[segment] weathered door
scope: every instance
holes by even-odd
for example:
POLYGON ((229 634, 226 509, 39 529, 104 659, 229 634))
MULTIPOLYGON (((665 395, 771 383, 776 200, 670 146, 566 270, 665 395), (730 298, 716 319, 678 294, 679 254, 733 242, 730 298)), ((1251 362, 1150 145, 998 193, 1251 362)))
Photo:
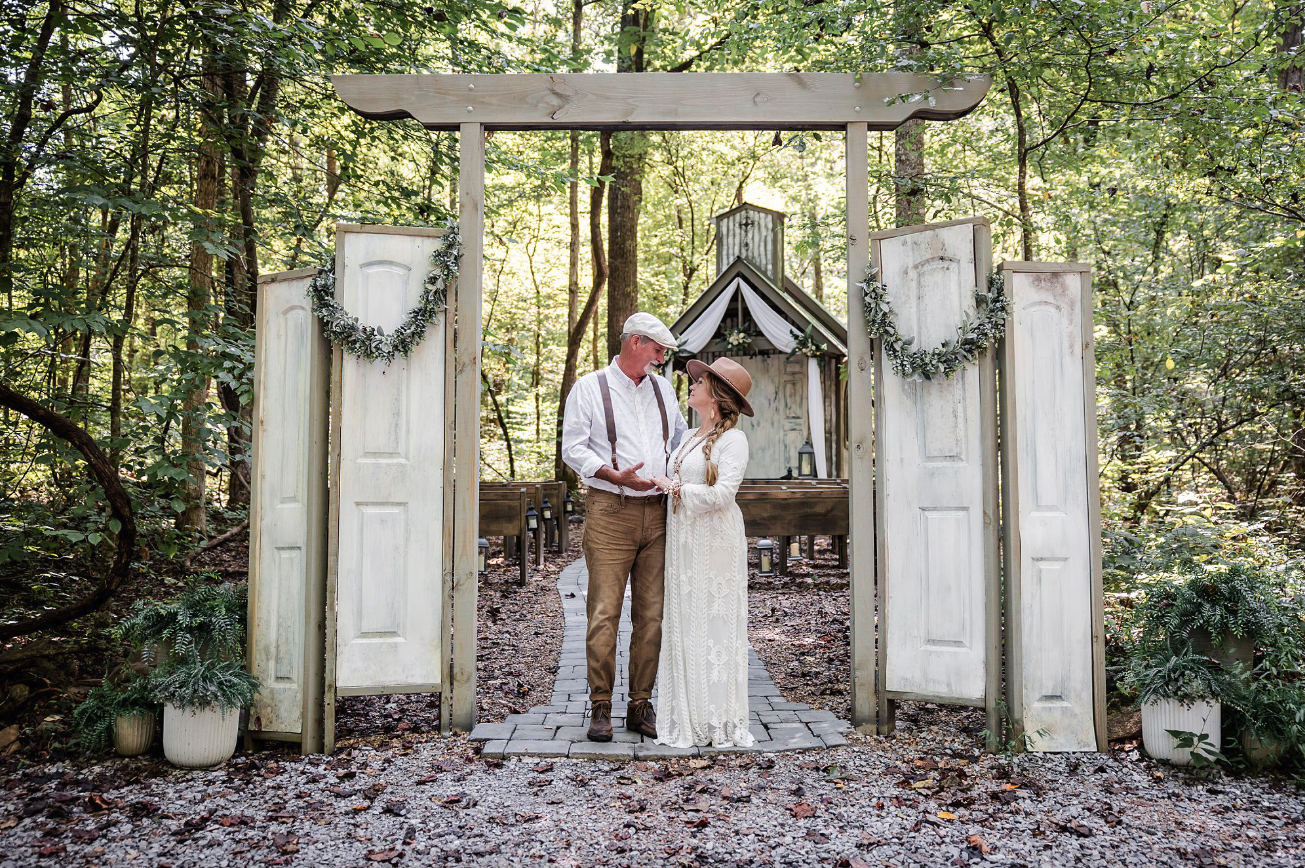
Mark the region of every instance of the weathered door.
POLYGON ((262 684, 251 711, 249 730, 258 737, 300 741, 305 753, 322 750, 323 630, 326 565, 327 449, 327 406, 330 358, 328 345, 305 294, 315 268, 261 277, 255 351, 249 595, 249 633, 247 650, 250 670, 262 684))
MULTIPOLYGON (((330 596, 334 617, 327 693, 354 694, 440 691, 448 655, 444 633, 446 523, 444 513, 446 408, 447 314, 429 326, 426 338, 409 356, 388 364, 364 361, 336 350, 333 382, 334 478, 331 519, 336 540, 330 596)), ((337 298, 359 321, 393 332, 417 300, 441 231, 417 228, 339 226, 337 234, 337 298)))
POLYGON ((1096 409, 1089 271, 1085 265, 1007 262, 1002 267, 1011 304, 1006 336, 1003 371, 1003 468, 1005 483, 1008 692, 1012 719, 1031 749, 1051 751, 1105 751, 1103 626, 1097 468, 1096 409))
MULTIPOLYGON (((881 667, 887 699, 915 698, 985 706, 994 714, 999 670, 995 619, 997 608, 995 383, 991 353, 945 380, 915 382, 895 375, 881 349, 876 354, 876 450, 879 582, 887 605, 880 624, 881 667)), ((887 288, 899 330, 922 348, 934 347, 955 336, 957 325, 975 311, 974 288, 986 281, 990 259, 987 220, 977 218, 873 234, 872 257, 887 288)), ((881 713, 881 728, 889 728, 891 717, 881 713)))

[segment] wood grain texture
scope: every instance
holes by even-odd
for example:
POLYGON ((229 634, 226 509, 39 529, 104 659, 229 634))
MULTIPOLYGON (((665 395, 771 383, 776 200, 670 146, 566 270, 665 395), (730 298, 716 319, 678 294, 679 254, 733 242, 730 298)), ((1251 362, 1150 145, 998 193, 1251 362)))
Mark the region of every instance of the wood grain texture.
MULTIPOLYGON (((442 577, 445 469, 444 373, 448 317, 442 314, 429 326, 426 338, 409 356, 388 364, 344 357, 340 374, 342 412, 339 429, 338 555, 336 579, 336 690, 384 693, 396 686, 441 684, 444 666, 442 577)), ((347 231, 339 235, 340 266, 336 292, 344 306, 364 323, 382 326, 391 334, 419 297, 439 235, 423 229, 413 232, 347 231)))
MULTIPOLYGON (((885 689, 898 696, 929 695, 963 703, 986 703, 989 679, 989 552, 986 537, 997 530, 984 522, 993 456, 987 456, 983 429, 984 389, 991 382, 973 365, 942 381, 909 381, 895 375, 881 349, 877 354, 876 451, 877 488, 881 493, 880 590, 887 607, 881 622, 885 689)), ((977 262, 976 230, 987 226, 980 217, 946 224, 876 234, 879 268, 903 334, 915 337, 919 346, 935 346, 952 336, 961 318, 973 311, 975 283, 986 266, 977 262)))
POLYGON ((321 752, 326 550, 328 407, 330 348, 308 304, 306 288, 316 268, 261 277, 254 371, 255 384, 249 588, 250 627, 247 648, 250 670, 263 683, 250 714, 249 732, 263 738, 272 732, 299 742, 304 753, 321 752))
POLYGON ((1057 270, 1053 264, 1009 262, 1002 265, 1012 309, 1003 350, 1006 382, 1004 465, 1008 505, 1007 596, 1009 694, 1016 737, 1029 736, 1029 748, 1038 751, 1097 751, 1104 721, 1097 711, 1097 651, 1101 637, 1099 566, 1092 539, 1099 541, 1099 512, 1094 520, 1091 500, 1096 493, 1095 375, 1086 374, 1092 325, 1082 297, 1087 275, 1073 263, 1057 270))
POLYGON ((494 130, 582 129, 842 129, 849 124, 866 123, 871 130, 891 130, 912 117, 934 120, 954 120, 975 109, 992 84, 986 75, 940 87, 932 77, 900 73, 861 74, 841 73, 567 73, 563 74, 456 74, 336 75, 331 78, 338 96, 359 114, 375 120, 416 119, 430 129, 455 130, 469 122, 494 130))
POLYGON ((482 300, 484 212, 484 127, 478 123, 462 123, 459 127, 459 225, 463 241, 456 298, 455 387, 453 430, 455 483, 453 561, 453 655, 451 665, 452 728, 459 731, 470 731, 476 723, 476 680, 477 534, 474 520, 478 515, 479 476, 481 308, 482 300))
POLYGON ((872 411, 872 345, 866 330, 861 291, 857 283, 863 279, 870 255, 868 165, 868 124, 854 123, 846 128, 846 192, 848 231, 847 247, 848 373, 847 391, 848 427, 849 534, 857 555, 850 559, 851 723, 863 731, 878 724, 882 675, 876 646, 876 540, 872 411))

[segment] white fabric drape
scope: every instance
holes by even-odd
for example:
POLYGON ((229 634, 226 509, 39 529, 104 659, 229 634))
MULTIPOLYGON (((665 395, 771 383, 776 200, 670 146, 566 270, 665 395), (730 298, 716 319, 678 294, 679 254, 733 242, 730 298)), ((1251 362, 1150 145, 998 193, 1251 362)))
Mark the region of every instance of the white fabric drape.
MULTIPOLYGON (((742 279, 736 277, 727 288, 704 310, 702 314, 680 337, 679 347, 695 354, 705 347, 715 333, 735 292, 740 292, 753 320, 765 338, 781 352, 793 352, 797 336, 791 323, 769 305, 742 279)), ((808 421, 811 440, 815 454, 816 473, 819 478, 827 478, 823 410, 823 394, 818 361, 815 357, 808 357, 808 421)))

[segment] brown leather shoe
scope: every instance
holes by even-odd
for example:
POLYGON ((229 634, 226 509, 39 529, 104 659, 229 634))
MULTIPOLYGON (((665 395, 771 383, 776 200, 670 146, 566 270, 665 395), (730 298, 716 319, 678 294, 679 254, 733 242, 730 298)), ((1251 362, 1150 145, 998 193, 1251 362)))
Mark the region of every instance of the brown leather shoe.
POLYGON ((586 737, 591 741, 600 742, 611 742, 613 735, 610 701, 594 701, 591 705, 591 723, 586 737))
POLYGON ((631 702, 627 705, 626 726, 627 730, 639 733, 649 738, 657 739, 656 716, 652 703, 648 700, 637 700, 631 702))

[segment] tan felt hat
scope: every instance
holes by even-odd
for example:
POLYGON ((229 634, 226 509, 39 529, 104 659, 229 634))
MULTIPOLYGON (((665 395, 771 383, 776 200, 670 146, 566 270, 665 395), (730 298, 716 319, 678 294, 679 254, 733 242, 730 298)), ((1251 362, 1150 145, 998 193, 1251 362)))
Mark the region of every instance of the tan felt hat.
POLYGON ((752 377, 743 366, 731 359, 721 356, 709 365, 694 358, 686 363, 686 370, 691 379, 697 381, 706 372, 710 372, 722 381, 734 391, 740 400, 743 414, 751 417, 755 415, 752 407, 746 397, 752 386, 752 377))

